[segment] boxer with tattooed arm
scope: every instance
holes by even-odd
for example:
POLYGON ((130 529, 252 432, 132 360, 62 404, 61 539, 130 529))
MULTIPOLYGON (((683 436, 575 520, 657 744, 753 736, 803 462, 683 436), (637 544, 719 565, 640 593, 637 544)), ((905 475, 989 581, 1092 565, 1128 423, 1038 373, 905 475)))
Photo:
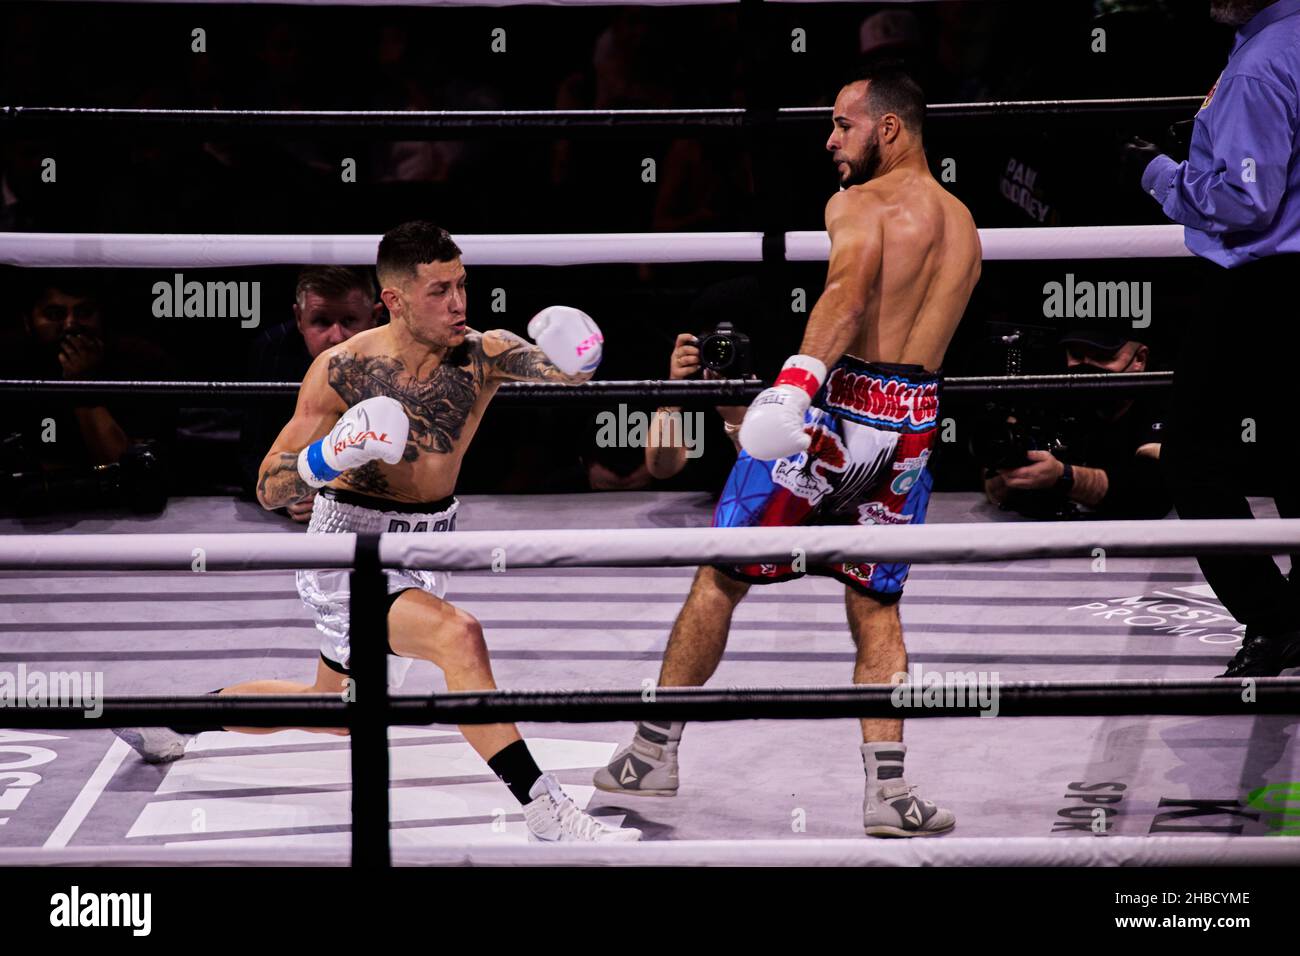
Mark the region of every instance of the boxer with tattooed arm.
MULTIPOLYGON (((302 382, 294 415, 261 464, 257 498, 268 509, 279 508, 319 490, 308 533, 446 532, 454 530, 458 504, 454 490, 462 459, 497 388, 505 381, 584 382, 600 363, 602 337, 592 319, 576 309, 554 305, 537 314, 527 326, 535 345, 506 330, 477 332, 466 325, 466 275, 457 245, 445 231, 426 222, 411 222, 387 232, 378 247, 377 272, 391 323, 356 335, 317 356, 302 382)), ((412 659, 429 660, 443 670, 449 692, 496 688, 482 628, 472 615, 444 600, 449 576, 441 571, 387 570, 390 681, 399 685, 412 659)), ((463 725, 460 732, 521 803, 531 838, 549 841, 623 842, 640 838, 638 829, 609 827, 579 809, 551 774, 543 774, 513 724, 463 725)), ((252 680, 218 691, 227 694, 338 694, 346 690, 350 649, 348 570, 297 571, 298 590, 322 635, 321 656, 313 685, 277 680, 252 680)), ((117 732, 151 763, 181 758, 189 735, 215 727, 127 728, 117 732)), ((270 732, 267 728, 226 728, 251 733, 270 732)))

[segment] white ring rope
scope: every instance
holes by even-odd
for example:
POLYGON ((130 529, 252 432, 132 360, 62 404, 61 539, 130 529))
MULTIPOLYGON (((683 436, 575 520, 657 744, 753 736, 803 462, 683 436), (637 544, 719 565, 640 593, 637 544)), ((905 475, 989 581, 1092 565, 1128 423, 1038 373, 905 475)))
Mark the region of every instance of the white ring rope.
MULTIPOLYGON (((622 5, 643 6, 671 6, 720 5, 737 4, 741 0, 637 0, 631 4, 626 0, 238 0, 238 6, 277 5, 347 6, 415 6, 462 7, 549 6, 585 7, 622 5)), ((92 2, 123 3, 127 2, 174 5, 215 4, 230 4, 232 0, 92 0, 92 2)), ((797 2, 810 3, 839 2, 839 0, 765 0, 765 2, 797 2)), ((896 0, 896 2, 932 2, 932 0, 896 0)))
MULTIPOLYGON (((622 5, 643 6, 669 6, 726 5, 739 3, 741 0, 637 0, 630 4, 625 0, 239 0, 239 6, 277 5, 348 6, 444 6, 457 7, 546 6, 573 6, 577 7, 622 5)), ((187 5, 204 4, 229 4, 231 0, 93 0, 97 2, 123 3, 127 2, 176 5, 183 3, 187 5)), ((843 0, 764 0, 770 3, 824 3, 843 2, 843 0)), ((897 3, 930 3, 938 0, 893 0, 897 3)))
MULTIPOLYGON (((788 562, 800 556, 810 564, 865 560, 916 563, 965 563, 1060 557, 1098 558, 1208 554, 1284 554, 1300 550, 1300 519, 1054 522, 996 524, 976 533, 968 522, 914 526, 504 530, 425 534, 383 534, 379 551, 383 566, 458 570, 565 567, 653 567, 727 563, 788 562)), ((116 534, 0 535, 0 570, 62 569, 73 570, 116 569, 155 570, 184 569, 245 570, 351 566, 355 545, 354 534, 228 533, 116 534)))
MULTIPOLYGON (((1263 836, 1110 836, 1105 839, 1082 837, 946 837, 941 840, 798 839, 794 840, 654 840, 627 844, 509 843, 501 840, 422 847, 394 845, 393 860, 395 866, 836 866, 1033 866, 1037 867, 1118 866, 1300 866, 1300 840, 1263 836)), ((135 865, 188 866, 347 866, 351 857, 348 848, 204 846, 200 843, 142 846, 5 847, 0 849, 0 866, 45 865, 89 867, 135 865)))
MULTIPOLYGON (((379 239, 378 235, 300 235, 45 233, 0 233, 0 264, 31 267, 110 267, 191 268, 272 265, 373 265, 379 239)), ((518 266, 632 263, 757 262, 762 260, 762 234, 755 232, 705 232, 697 233, 495 234, 455 235, 467 265, 518 266)), ((1174 225, 981 229, 984 260, 1010 260, 1179 258, 1193 255, 1184 244, 1184 228, 1174 225)), ((825 261, 830 251, 826 232, 791 232, 786 234, 787 258, 792 261, 825 261)))

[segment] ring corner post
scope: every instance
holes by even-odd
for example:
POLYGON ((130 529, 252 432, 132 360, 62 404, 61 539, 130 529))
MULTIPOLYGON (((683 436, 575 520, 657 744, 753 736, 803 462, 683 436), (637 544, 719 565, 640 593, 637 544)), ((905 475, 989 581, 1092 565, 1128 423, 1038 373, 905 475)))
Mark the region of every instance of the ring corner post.
POLYGON ((386 579, 379 558, 379 534, 358 534, 350 585, 350 627, 352 694, 349 704, 352 804, 351 858, 353 867, 374 869, 391 867, 388 734, 387 619, 385 611, 386 579))

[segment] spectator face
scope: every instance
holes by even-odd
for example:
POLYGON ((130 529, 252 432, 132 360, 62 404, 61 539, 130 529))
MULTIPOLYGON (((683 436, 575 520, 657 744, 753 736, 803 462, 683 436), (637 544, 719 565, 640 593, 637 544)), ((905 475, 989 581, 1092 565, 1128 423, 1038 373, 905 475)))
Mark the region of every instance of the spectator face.
POLYGON ((1110 372, 1134 372, 1145 371, 1148 353, 1147 346, 1135 341, 1128 341, 1116 351, 1105 350, 1083 343, 1071 343, 1066 348, 1066 361, 1068 369, 1075 370, 1082 366, 1086 366, 1110 372))
POLYGON ((858 82, 845 87, 839 93, 834 108, 833 131, 826 144, 837 170, 841 186, 846 187, 868 182, 880 166, 880 144, 875 122, 866 109, 866 82, 858 82))
POLYGON ((297 326, 313 359, 328 349, 348 339, 357 333, 376 327, 380 305, 369 301, 369 296, 361 290, 355 288, 342 296, 325 297, 308 289, 294 305, 294 313, 297 326))
POLYGON ((381 295, 394 322, 403 325, 414 340, 430 348, 453 348, 463 343, 467 335, 466 317, 467 297, 466 274, 460 259, 449 261, 419 264, 414 276, 404 278, 400 284, 383 288, 381 295))
MULTIPOLYGON (((1130 340, 1113 352, 1082 343, 1072 342, 1066 346, 1067 367, 1072 371, 1088 371, 1096 369, 1114 373, 1144 371, 1147 365, 1148 349, 1144 344, 1130 340)), ((1102 398, 1090 402, 1092 411, 1100 420, 1115 421, 1125 414, 1133 405, 1133 399, 1121 397, 1102 398)))
POLYGON ((43 351, 57 353, 65 339, 75 335, 86 335, 102 339, 103 323, 98 302, 91 297, 68 294, 53 288, 44 291, 28 315, 25 324, 29 335, 43 351))

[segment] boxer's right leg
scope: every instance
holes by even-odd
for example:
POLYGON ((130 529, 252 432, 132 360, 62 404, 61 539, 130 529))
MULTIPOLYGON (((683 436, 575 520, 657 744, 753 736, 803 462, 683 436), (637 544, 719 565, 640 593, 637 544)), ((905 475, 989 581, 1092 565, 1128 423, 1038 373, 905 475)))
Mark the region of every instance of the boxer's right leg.
MULTIPOLYGON (((347 690, 347 679, 346 675, 329 667, 321 657, 317 662, 317 675, 314 683, 309 685, 291 681, 267 679, 242 682, 222 689, 219 695, 238 695, 259 694, 274 695, 305 694, 319 695, 324 694, 341 695, 347 690)), ((224 727, 227 731, 251 734, 266 734, 288 729, 301 729, 306 731, 348 736, 347 728, 321 728, 224 727)))
MULTIPOLYGON (((254 727, 222 726, 215 723, 210 725, 194 726, 113 728, 114 733, 136 751, 146 762, 154 764, 168 763, 183 757, 189 742, 200 732, 222 730, 250 734, 267 734, 289 729, 300 729, 313 732, 344 736, 348 734, 347 728, 324 728, 254 727)), ((313 684, 271 679, 247 681, 220 689, 215 695, 237 695, 342 694, 346 688, 346 676, 328 667, 323 659, 318 659, 316 680, 313 684)))
MULTIPOLYGON (((710 565, 698 569, 689 594, 673 626, 660 673, 659 687, 701 686, 714 674, 725 649, 734 610, 749 590, 750 584, 736 581, 710 565)), ((608 765, 595 773, 593 781, 596 788, 609 792, 645 795, 674 796, 679 784, 678 748, 684 721, 638 721, 632 742, 617 752, 608 765)))
POLYGON ((733 611, 750 589, 750 584, 734 580, 714 567, 705 566, 698 569, 687 599, 674 623, 669 639, 659 678, 659 685, 665 687, 701 686, 712 676, 719 664, 727 642, 733 611))

